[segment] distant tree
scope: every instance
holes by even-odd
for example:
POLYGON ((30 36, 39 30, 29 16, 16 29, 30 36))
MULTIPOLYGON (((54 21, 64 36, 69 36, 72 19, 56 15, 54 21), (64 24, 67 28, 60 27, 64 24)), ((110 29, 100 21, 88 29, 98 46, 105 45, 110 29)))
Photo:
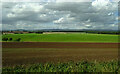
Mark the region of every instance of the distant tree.
POLYGON ((20 34, 18 33, 13 33, 16 34, 20 34))
POLYGON ((30 33, 34 33, 32 32, 27 32, 30 33))
POLYGON ((9 37, 9 41, 12 41, 14 39, 10 38, 9 37))
POLYGON ((43 34, 43 32, 35 32, 38 34, 43 34))
POLYGON ((8 41, 8 38, 2 38, 3 41, 8 41))
POLYGON ((20 41, 22 39, 20 38, 19 38, 14 41, 20 41))

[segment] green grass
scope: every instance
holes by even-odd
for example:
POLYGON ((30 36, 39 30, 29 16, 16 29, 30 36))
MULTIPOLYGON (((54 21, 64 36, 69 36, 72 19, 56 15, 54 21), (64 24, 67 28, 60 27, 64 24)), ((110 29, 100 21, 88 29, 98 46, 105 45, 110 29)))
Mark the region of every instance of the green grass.
POLYGON ((2 35, 2 38, 13 38, 12 42, 13 41, 14 41, 19 38, 21 38, 21 40, 19 41, 24 42, 118 42, 118 35, 114 35, 102 34, 84 34, 76 33, 72 33, 70 34, 12 34, 2 35))
POLYGON ((11 67, 3 67, 2 71, 4 72, 2 73, 7 72, 120 72, 120 70, 118 66, 118 61, 101 62, 95 62, 97 61, 92 62, 82 61, 80 62, 76 62, 78 63, 73 62, 63 63, 56 63, 58 64, 48 63, 42 64, 41 62, 40 64, 26 65, 28 66, 24 65, 17 66, 11 67))
POLYGON ((0 33, 0 43, 2 40, 2 35, 0 33))

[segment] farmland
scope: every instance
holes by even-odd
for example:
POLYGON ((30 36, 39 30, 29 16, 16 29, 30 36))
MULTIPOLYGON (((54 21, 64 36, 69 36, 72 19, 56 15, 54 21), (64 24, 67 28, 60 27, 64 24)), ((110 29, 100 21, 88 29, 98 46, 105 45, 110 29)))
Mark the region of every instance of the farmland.
MULTIPOLYGON (((71 47, 67 47, 67 45, 63 43, 57 44, 56 42, 55 45, 57 47, 51 46, 54 42, 52 43, 50 42, 46 43, 41 43, 42 44, 47 44, 43 47, 45 48, 39 48, 44 45, 40 45, 40 43, 32 42, 4 42, 3 45, 3 72, 11 72, 9 71, 18 72, 69 72, 102 72, 116 72, 119 70, 118 67, 118 47, 117 43, 83 43, 83 46, 82 43, 77 43, 77 44, 71 43, 71 47), (78 44, 79 44, 80 45, 76 47, 74 46, 78 44), (22 47, 19 47, 20 46, 22 47)), ((67 44, 69 44, 68 42, 67 44)))
POLYGON ((118 55, 117 51, 118 52, 117 48, 75 48, 77 49, 73 48, 3 48, 3 72, 7 72, 11 71, 16 72, 69 72, 67 71, 72 72, 114 72, 118 71, 118 60, 117 62, 118 55))
POLYGON ((115 43, 118 42, 118 35, 114 35, 104 34, 85 34, 75 33, 71 33, 69 34, 12 34, 2 35, 2 38, 8 38, 7 42, 8 41, 9 43, 9 41, 14 42, 18 39, 20 38, 20 40, 18 41, 23 42, 111 42, 115 43), (12 39, 13 40, 9 40, 11 37, 12 39))
POLYGON ((7 41, 3 41, 2 44, 3 49, 2 51, 3 57, 2 61, 3 65, 3 72, 117 72, 119 71, 120 73, 120 70, 118 66, 118 35, 100 34, 88 34, 72 33, 70 34, 11 34, 3 35, 2 38, 8 38, 8 40, 7 41), (20 38, 20 42, 15 40, 19 38, 20 38))

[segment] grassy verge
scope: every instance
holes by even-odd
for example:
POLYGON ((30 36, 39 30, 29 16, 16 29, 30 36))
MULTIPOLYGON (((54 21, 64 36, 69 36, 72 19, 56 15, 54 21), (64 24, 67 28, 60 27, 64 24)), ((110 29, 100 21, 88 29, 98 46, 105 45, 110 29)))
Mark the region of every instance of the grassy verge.
POLYGON ((102 34, 84 34, 76 33, 73 33, 69 34, 13 34, 3 35, 2 38, 8 38, 7 42, 8 40, 8 42, 12 41, 12 42, 16 41, 23 42, 114 42, 114 43, 118 42, 118 35, 114 35, 102 34))
POLYGON ((2 69, 4 73, 5 72, 120 72, 120 69, 118 67, 118 61, 101 62, 95 62, 97 61, 92 62, 83 61, 79 62, 76 63, 74 62, 62 63, 56 63, 58 64, 49 63, 41 64, 43 63, 38 64, 28 65, 29 66, 23 65, 11 67, 5 67, 2 69))

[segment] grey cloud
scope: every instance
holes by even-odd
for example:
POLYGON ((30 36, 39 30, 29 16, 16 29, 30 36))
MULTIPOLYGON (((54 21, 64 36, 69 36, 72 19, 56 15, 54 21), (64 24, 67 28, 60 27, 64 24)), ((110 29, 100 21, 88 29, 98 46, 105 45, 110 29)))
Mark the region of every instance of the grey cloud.
POLYGON ((116 8, 117 3, 111 3, 105 8, 100 9, 96 7, 92 6, 92 2, 67 2, 59 3, 53 2, 55 3, 7 3, 3 4, 3 8, 2 13, 3 11, 2 19, 3 25, 3 29, 10 29, 8 28, 15 29, 21 28, 28 29, 41 29, 45 28, 50 29, 48 28, 58 29, 56 28, 63 29, 98 29, 116 29, 117 26, 111 26, 111 24, 113 24, 118 25, 113 22, 117 21, 116 18, 117 17, 114 12, 117 12, 117 6, 116 8), (61 19, 62 18, 64 19, 61 19))

